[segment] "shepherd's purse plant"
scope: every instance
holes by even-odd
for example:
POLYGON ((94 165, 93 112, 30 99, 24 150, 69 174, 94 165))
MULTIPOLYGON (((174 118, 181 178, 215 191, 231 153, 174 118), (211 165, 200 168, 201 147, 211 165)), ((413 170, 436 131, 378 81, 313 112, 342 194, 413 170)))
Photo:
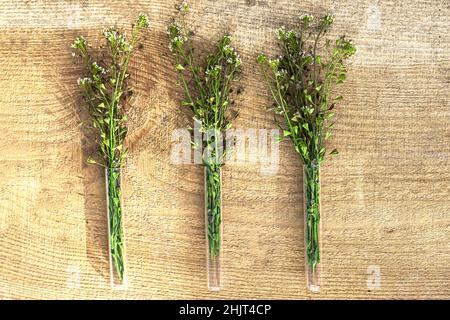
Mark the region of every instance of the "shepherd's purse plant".
POLYGON ((184 98, 181 102, 182 107, 187 107, 193 112, 193 121, 199 125, 203 138, 201 142, 193 141, 194 148, 202 148, 203 152, 202 161, 205 171, 205 214, 207 245, 207 253, 208 285, 211 290, 218 290, 220 286, 220 261, 222 246, 222 202, 221 169, 223 165, 226 151, 223 147, 225 130, 231 127, 231 121, 237 116, 237 112, 231 112, 232 101, 231 95, 234 82, 241 69, 241 59, 234 49, 230 46, 231 37, 227 35, 221 37, 212 53, 208 54, 204 60, 194 53, 191 37, 192 33, 186 26, 185 18, 188 11, 188 5, 184 2, 180 7, 179 19, 169 25, 167 29, 170 43, 169 47, 175 58, 175 69, 179 76, 179 83, 184 92, 184 98))
POLYGON ((278 58, 269 58, 263 54, 259 55, 257 59, 274 101, 272 108, 275 114, 276 122, 282 130, 283 134, 280 139, 289 138, 304 165, 305 228, 306 261, 308 288, 313 291, 320 291, 320 285, 320 165, 324 160, 327 154, 337 154, 337 149, 327 152, 326 142, 330 137, 333 126, 334 108, 337 102, 341 100, 343 96, 336 96, 334 89, 346 79, 348 59, 356 53, 356 46, 343 35, 332 41, 325 37, 334 20, 332 15, 326 15, 315 23, 312 15, 302 15, 299 20, 299 27, 295 30, 288 30, 284 27, 277 29, 276 33, 282 53, 278 58))
POLYGON ((144 14, 140 14, 133 26, 130 40, 114 28, 106 29, 103 33, 106 43, 107 52, 103 52, 97 61, 90 53, 90 46, 83 36, 77 37, 72 46, 80 55, 87 71, 86 77, 78 79, 78 83, 81 88, 90 116, 91 122, 90 126, 94 132, 98 150, 96 154, 89 157, 88 162, 92 164, 97 164, 105 168, 107 196, 109 241, 109 251, 111 270, 111 280, 113 285, 120 285, 124 283, 125 269, 123 222, 121 174, 121 168, 129 151, 124 146, 124 139, 127 133, 127 117, 125 107, 131 96, 131 90, 127 83, 129 79, 127 68, 140 31, 149 25, 148 17, 144 14))

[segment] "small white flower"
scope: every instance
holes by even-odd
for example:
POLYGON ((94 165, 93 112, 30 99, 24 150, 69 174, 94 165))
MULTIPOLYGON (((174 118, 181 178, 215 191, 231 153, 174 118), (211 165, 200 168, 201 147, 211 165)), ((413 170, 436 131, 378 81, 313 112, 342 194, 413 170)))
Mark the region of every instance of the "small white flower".
POLYGON ((271 67, 271 68, 275 69, 278 68, 280 61, 279 59, 269 59, 268 62, 271 67))
POLYGON ((234 48, 228 45, 225 45, 223 48, 223 50, 226 55, 231 54, 234 52, 234 48))
POLYGON ((78 85, 83 85, 92 83, 92 82, 91 78, 86 77, 84 78, 79 78, 77 81, 78 85))
POLYGON ((179 11, 183 14, 187 13, 188 9, 189 11, 189 6, 187 2, 185 1, 184 1, 180 4, 179 9, 179 11))
POLYGON ((286 30, 285 32, 285 27, 283 26, 279 27, 281 28, 276 29, 276 35, 278 40, 279 38, 279 40, 283 38, 285 34, 286 30))
POLYGON ((309 22, 313 20, 314 16, 311 14, 304 14, 299 17, 301 19, 299 20, 305 21, 309 21, 309 22))
POLYGON ((239 55, 236 55, 235 62, 235 66, 238 67, 241 65, 241 59, 239 55))
POLYGON ((308 28, 313 20, 313 15, 305 14, 299 17, 299 18, 303 25, 303 27, 308 28))

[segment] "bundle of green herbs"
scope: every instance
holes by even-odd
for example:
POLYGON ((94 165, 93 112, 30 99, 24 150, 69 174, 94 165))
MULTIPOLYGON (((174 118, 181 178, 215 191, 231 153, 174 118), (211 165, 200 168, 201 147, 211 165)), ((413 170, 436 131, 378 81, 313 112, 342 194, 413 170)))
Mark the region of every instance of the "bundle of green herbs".
POLYGON ((193 33, 187 28, 185 17, 188 11, 187 3, 183 3, 180 7, 179 19, 169 25, 167 29, 170 42, 170 50, 175 57, 175 68, 179 76, 179 83, 184 91, 184 98, 181 102, 181 106, 190 108, 193 113, 193 121, 199 125, 203 138, 201 143, 193 141, 194 148, 203 148, 202 162, 205 168, 205 187, 207 223, 207 231, 209 254, 211 258, 220 256, 221 250, 221 225, 222 221, 221 202, 221 170, 226 152, 224 145, 225 130, 231 127, 231 121, 237 116, 237 112, 232 112, 231 107, 233 103, 231 97, 233 84, 241 69, 241 59, 234 49, 230 45, 232 37, 225 35, 220 38, 214 51, 203 59, 194 53, 191 37, 193 33))
MULTIPOLYGON (((306 262, 310 270, 314 274, 320 261, 319 231, 320 215, 320 165, 324 160, 327 153, 325 143, 330 137, 333 126, 334 109, 335 104, 343 98, 334 94, 335 86, 343 83, 346 78, 348 59, 355 54, 356 48, 353 43, 344 36, 339 37, 333 41, 324 37, 333 23, 333 15, 326 15, 316 23, 311 15, 302 15, 297 30, 288 30, 284 27, 277 29, 276 33, 282 53, 280 57, 272 59, 263 54, 258 56, 258 61, 273 98, 274 102, 271 108, 275 114, 275 120, 283 132, 280 140, 288 137, 292 142, 304 165, 304 175, 305 211, 306 262)), ((337 154, 336 148, 328 154, 337 154)))
POLYGON ((127 116, 124 108, 131 96, 131 90, 127 83, 129 79, 127 68, 140 31, 149 25, 148 17, 141 13, 133 25, 131 39, 129 40, 115 28, 106 29, 103 33, 108 51, 97 62, 89 52, 90 46, 84 37, 80 36, 75 41, 72 46, 80 55, 87 70, 87 76, 78 80, 78 84, 81 88, 87 105, 91 120, 91 127, 95 134, 95 141, 98 145, 98 150, 96 154, 88 158, 88 163, 97 164, 105 168, 108 202, 109 239, 110 257, 112 265, 112 280, 119 283, 123 281, 125 272, 123 226, 121 175, 121 168, 129 150, 123 146, 124 140, 127 133, 127 116))

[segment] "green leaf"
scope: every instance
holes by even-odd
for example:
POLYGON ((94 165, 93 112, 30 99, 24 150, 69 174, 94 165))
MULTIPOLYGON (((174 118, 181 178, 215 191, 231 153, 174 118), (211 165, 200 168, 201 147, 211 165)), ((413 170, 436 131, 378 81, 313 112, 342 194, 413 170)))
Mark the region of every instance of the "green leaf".
POLYGON ((197 150, 199 147, 199 143, 195 141, 190 141, 191 145, 191 148, 195 150, 197 150))
POLYGON ((304 60, 304 64, 309 64, 313 63, 313 57, 311 55, 307 56, 304 60))
POLYGON ((123 152, 122 154, 122 158, 126 158, 128 156, 129 150, 127 147, 123 152))
POLYGON ((320 55, 316 55, 315 59, 316 63, 320 65, 321 63, 321 59, 320 55))
POLYGON ((257 62, 261 64, 267 61, 267 58, 264 54, 260 54, 257 58, 257 62))
POLYGON ((284 136, 279 135, 275 137, 277 143, 279 143, 283 141, 284 140, 284 136))
POLYGON ((287 130, 283 130, 283 136, 286 137, 292 135, 292 133, 291 132, 287 130))
POLYGON ((331 156, 339 154, 338 150, 337 149, 334 149, 329 153, 331 156))
POLYGON ((193 103, 189 101, 183 100, 182 102, 181 100, 181 105, 184 106, 193 106, 193 103))
POLYGON ((307 155, 307 146, 303 140, 299 140, 299 143, 300 149, 303 155, 307 155))

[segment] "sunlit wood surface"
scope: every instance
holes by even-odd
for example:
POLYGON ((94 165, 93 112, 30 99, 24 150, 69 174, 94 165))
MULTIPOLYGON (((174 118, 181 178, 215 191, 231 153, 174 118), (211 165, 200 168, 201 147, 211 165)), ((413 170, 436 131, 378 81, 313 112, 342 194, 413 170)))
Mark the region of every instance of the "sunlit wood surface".
POLYGON ((345 97, 336 110, 336 128, 330 143, 341 152, 322 167, 323 274, 322 293, 314 296, 305 290, 302 166, 288 140, 279 145, 279 165, 264 171, 257 151, 247 148, 247 162, 228 164, 224 170, 223 192, 224 238, 223 289, 218 293, 208 293, 206 282, 202 167, 192 164, 175 164, 171 159, 173 130, 192 125, 188 112, 177 112, 182 90, 177 86, 165 28, 175 14, 175 1, 1 1, 0 5, 0 223, 0 298, 40 299, 45 298, 268 298, 286 299, 335 298, 449 298, 450 294, 450 107, 450 10, 448 1, 415 0, 411 1, 325 1, 245 0, 190 1, 196 46, 209 49, 223 32, 233 34, 233 44, 242 55, 244 72, 241 84, 245 90, 236 102, 241 114, 234 126, 239 129, 276 129, 272 114, 264 109, 271 103, 254 58, 261 52, 278 54, 274 30, 281 25, 292 26, 300 13, 334 13, 336 22, 331 35, 347 34, 359 47, 349 71, 348 82, 339 90, 345 97), (86 157, 95 149, 82 123, 89 120, 76 81, 84 72, 79 60, 71 55, 70 46, 76 36, 85 35, 92 44, 100 44, 102 28, 115 25, 129 32, 131 23, 141 10, 151 17, 151 29, 145 32, 142 49, 137 49, 131 63, 135 99, 129 113, 130 130, 127 141, 130 154, 124 173, 124 203, 129 284, 127 290, 115 291, 109 287, 108 274, 104 173, 100 168, 86 164, 86 157))

